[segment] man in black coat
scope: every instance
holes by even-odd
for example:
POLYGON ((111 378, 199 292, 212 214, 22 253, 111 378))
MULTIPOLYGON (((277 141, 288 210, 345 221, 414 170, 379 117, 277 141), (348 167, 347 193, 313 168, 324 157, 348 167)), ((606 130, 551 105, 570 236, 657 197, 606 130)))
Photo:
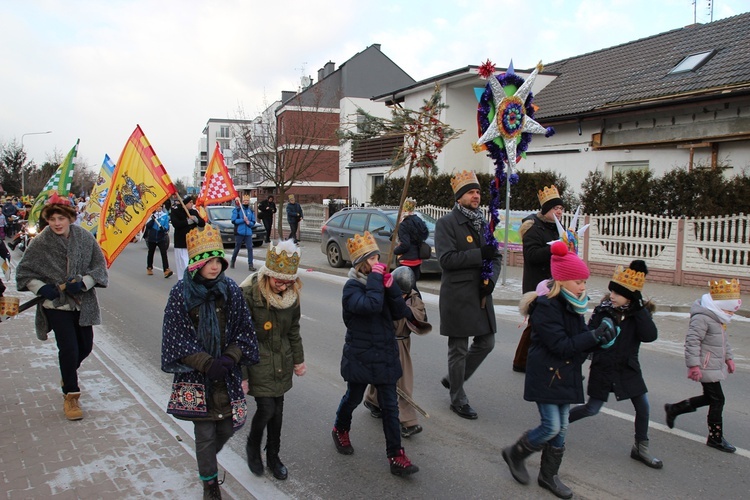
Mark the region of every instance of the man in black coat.
MULTIPOLYGON (((523 294, 535 290, 539 282, 551 278, 551 270, 550 261, 551 255, 549 243, 560 238, 559 232, 555 220, 561 220, 563 209, 563 202, 556 187, 552 185, 538 191, 538 197, 541 207, 540 212, 527 216, 519 229, 523 244, 523 258, 524 256, 522 290, 523 294)), ((530 341, 531 327, 527 326, 519 341, 513 362, 513 370, 517 372, 525 372, 526 362, 530 341)))
POLYGON ((170 216, 170 220, 174 228, 174 246, 176 269, 178 279, 181 279, 188 265, 188 254, 186 242, 187 233, 195 227, 205 227, 205 222, 194 208, 194 200, 191 195, 187 195, 182 200, 184 207, 180 206, 173 206, 170 216))
POLYGON ((478 208, 480 203, 480 186, 474 172, 462 171, 451 180, 456 202, 453 210, 438 220, 435 232, 435 243, 437 254, 442 270, 439 305, 440 315, 440 334, 448 337, 448 376, 440 380, 444 387, 450 389, 451 410, 463 418, 476 419, 478 413, 470 406, 463 386, 495 346, 496 324, 492 294, 501 269, 501 256, 494 245, 485 240, 484 230, 487 223, 478 208), (482 277, 482 269, 485 261, 492 261, 492 275, 486 282, 482 277), (474 337, 470 349, 468 343, 469 337, 474 337))
POLYGON ((265 242, 270 242, 272 232, 274 215, 277 211, 277 210, 273 195, 269 195, 266 200, 262 201, 258 204, 258 217, 262 222, 266 231, 266 235, 265 242))

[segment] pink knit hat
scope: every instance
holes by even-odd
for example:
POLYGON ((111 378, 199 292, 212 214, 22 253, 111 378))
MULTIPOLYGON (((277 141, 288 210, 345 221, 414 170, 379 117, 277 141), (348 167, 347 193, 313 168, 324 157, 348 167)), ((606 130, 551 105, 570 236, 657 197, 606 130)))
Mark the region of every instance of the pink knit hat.
POLYGON ((580 280, 588 279, 590 275, 589 269, 586 265, 575 253, 569 252, 567 245, 561 241, 556 241, 551 246, 551 268, 552 278, 557 281, 580 280))

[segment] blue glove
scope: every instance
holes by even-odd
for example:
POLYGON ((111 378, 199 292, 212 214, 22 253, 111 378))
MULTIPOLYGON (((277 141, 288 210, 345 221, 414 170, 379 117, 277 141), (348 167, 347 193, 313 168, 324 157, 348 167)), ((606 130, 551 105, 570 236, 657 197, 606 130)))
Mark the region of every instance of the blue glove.
POLYGON ((608 317, 604 317, 601 322, 599 326, 592 332, 597 341, 600 346, 604 346, 605 344, 609 344, 614 341, 617 335, 612 319, 608 317))
POLYGON ((215 358, 212 362, 206 373, 209 378, 213 380, 222 380, 227 376, 228 372, 228 368, 222 364, 221 358, 215 358))
POLYGON ((71 281, 66 281, 66 292, 70 294, 77 294, 82 292, 84 287, 83 281, 71 281))
POLYGON ((52 284, 46 284, 40 288, 37 293, 42 296, 46 299, 51 301, 57 299, 59 296, 59 290, 57 286, 52 284))
POLYGON ((605 344, 601 345, 602 350, 603 349, 608 349, 613 346, 616 340, 620 333, 620 327, 616 325, 615 330, 615 334, 611 341, 610 341, 605 344))

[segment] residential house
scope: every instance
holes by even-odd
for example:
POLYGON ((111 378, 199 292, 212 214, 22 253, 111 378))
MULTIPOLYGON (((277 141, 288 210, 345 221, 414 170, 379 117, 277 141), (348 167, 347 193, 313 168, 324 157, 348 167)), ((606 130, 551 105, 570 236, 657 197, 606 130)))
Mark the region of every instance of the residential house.
POLYGON ((250 189, 253 180, 246 161, 241 158, 235 159, 234 151, 238 148, 238 140, 242 141, 242 131, 253 124, 253 120, 235 119, 227 119, 209 118, 203 130, 203 136, 199 141, 199 153, 195 160, 193 176, 193 183, 200 188, 205 177, 205 173, 215 149, 216 141, 220 146, 229 172, 234 181, 236 188, 241 191, 250 189))

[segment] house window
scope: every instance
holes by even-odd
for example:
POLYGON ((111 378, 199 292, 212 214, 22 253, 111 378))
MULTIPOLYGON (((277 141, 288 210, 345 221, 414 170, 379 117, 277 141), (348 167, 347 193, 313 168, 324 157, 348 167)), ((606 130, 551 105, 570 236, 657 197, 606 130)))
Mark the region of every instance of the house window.
POLYGON ((230 127, 228 126, 220 126, 216 136, 218 138, 224 138, 229 139, 230 137, 230 127))
POLYGON ((609 168, 610 173, 610 177, 614 177, 615 174, 620 173, 624 174, 631 171, 640 170, 649 170, 649 163, 647 159, 642 161, 635 161, 613 162, 608 162, 607 165, 609 168))
POLYGON ((384 182, 384 175, 380 174, 378 175, 373 175, 371 176, 372 180, 372 187, 373 191, 379 186, 383 184, 384 182))
POLYGON ((672 74, 688 72, 696 70, 706 63, 716 52, 715 50, 704 52, 690 55, 681 60, 669 73, 672 74))
POLYGON ((220 139, 222 140, 218 140, 219 145, 222 151, 223 154, 225 151, 230 149, 229 140, 227 139, 220 139))

